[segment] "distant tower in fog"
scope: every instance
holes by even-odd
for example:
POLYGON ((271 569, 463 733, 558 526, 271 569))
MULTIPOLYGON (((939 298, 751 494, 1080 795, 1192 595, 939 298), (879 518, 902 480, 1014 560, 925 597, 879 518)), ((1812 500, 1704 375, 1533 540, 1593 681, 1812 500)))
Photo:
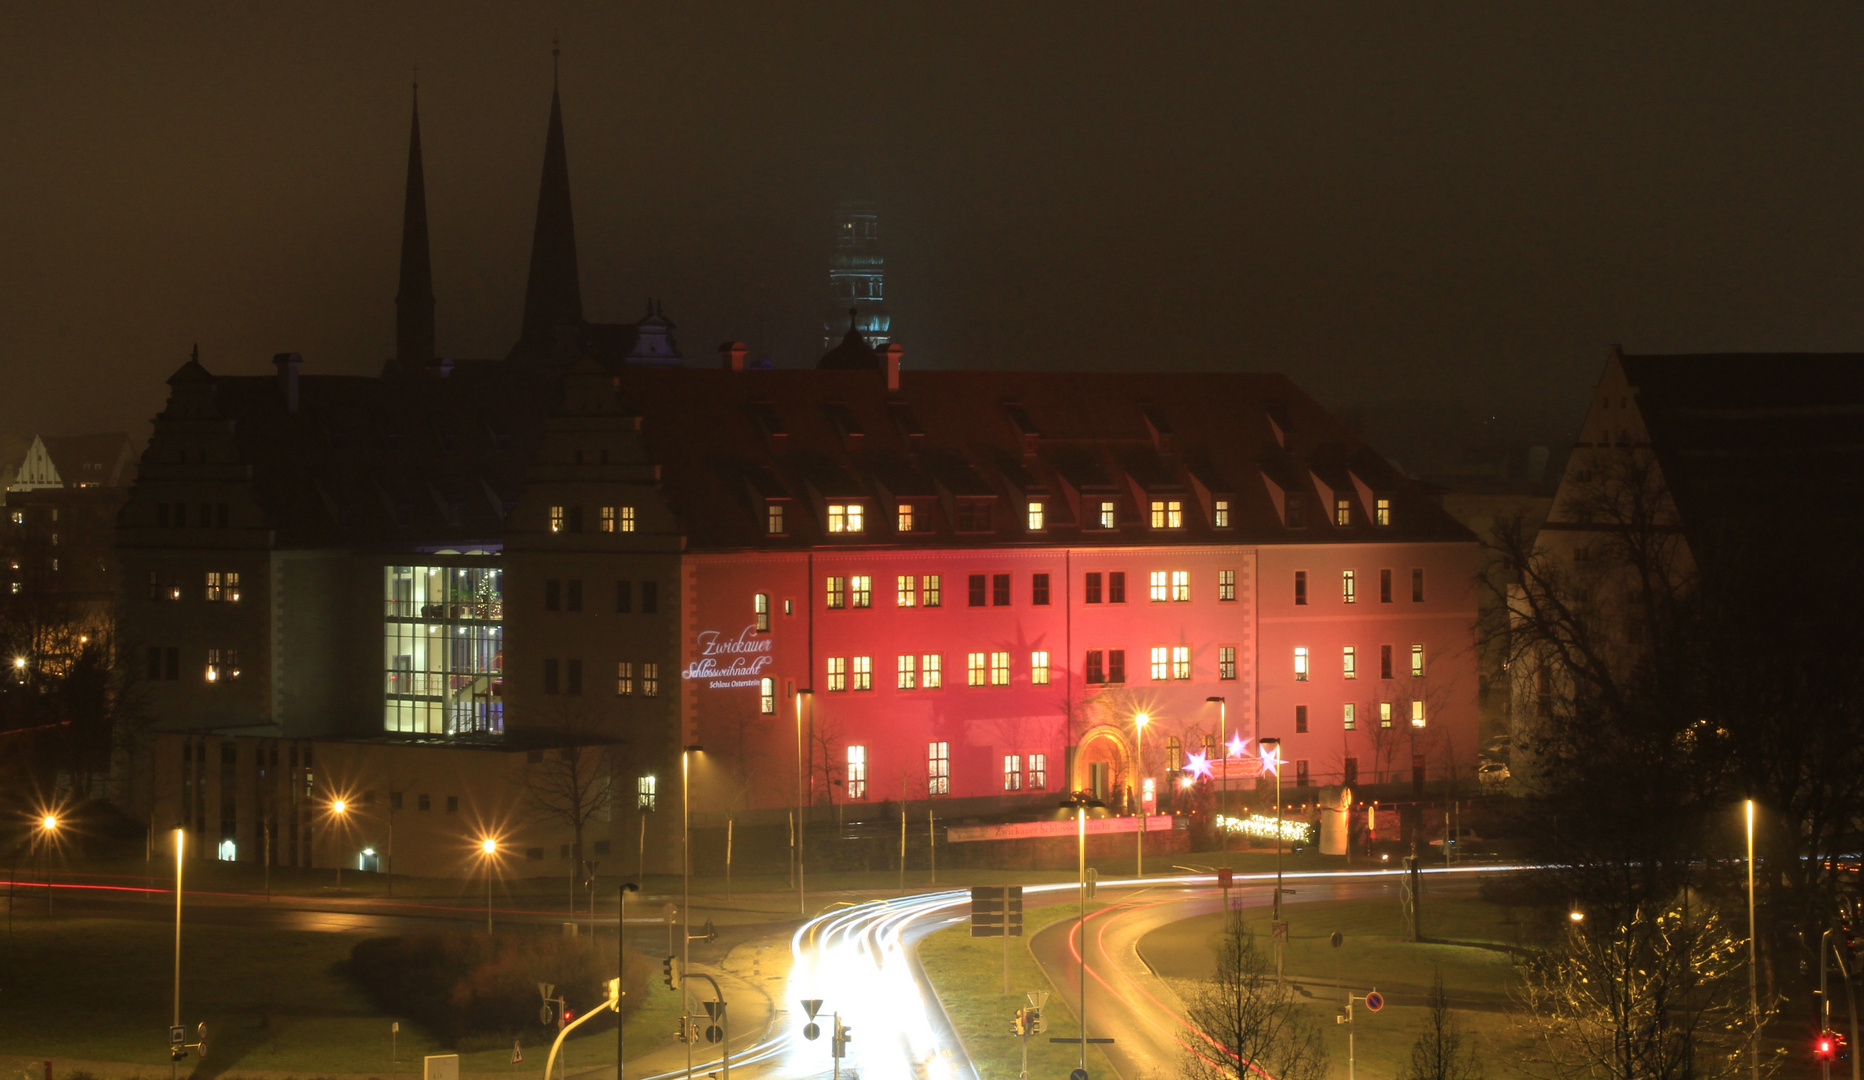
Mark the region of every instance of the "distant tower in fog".
POLYGON ((885 306, 884 276, 885 262, 879 242, 876 207, 871 202, 845 199, 838 202, 835 217, 835 241, 830 268, 830 301, 823 328, 825 349, 834 347, 848 333, 847 311, 854 309, 856 326, 870 347, 878 348, 891 342, 890 319, 885 306))

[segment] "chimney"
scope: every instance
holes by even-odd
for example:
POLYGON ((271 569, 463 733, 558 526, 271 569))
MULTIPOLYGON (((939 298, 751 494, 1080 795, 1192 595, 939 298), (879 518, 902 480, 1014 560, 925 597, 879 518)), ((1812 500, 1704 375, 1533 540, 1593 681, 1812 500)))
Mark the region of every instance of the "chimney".
POLYGON ((279 385, 288 413, 297 413, 299 409, 299 370, 303 362, 301 354, 292 352, 275 354, 273 360, 278 376, 279 385))
POLYGON ((740 372, 745 370, 745 364, 748 353, 748 347, 741 341, 731 341, 721 345, 718 350, 721 360, 721 367, 725 370, 740 372))
POLYGON ((900 384, 900 376, 904 351, 903 346, 896 342, 887 345, 880 350, 882 362, 886 375, 888 391, 898 391, 900 384))

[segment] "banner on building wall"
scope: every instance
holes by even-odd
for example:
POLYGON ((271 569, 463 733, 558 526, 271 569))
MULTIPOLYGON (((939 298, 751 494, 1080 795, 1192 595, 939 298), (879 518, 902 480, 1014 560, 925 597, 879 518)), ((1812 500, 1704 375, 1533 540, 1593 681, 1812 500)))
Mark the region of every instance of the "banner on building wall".
MULTIPOLYGON (((954 826, 946 829, 947 842, 957 842, 1076 836, 1081 828, 1076 820, 1061 820, 975 826, 954 826)), ((1085 824, 1087 835, 1130 833, 1139 831, 1139 818, 1133 817, 1088 818, 1085 824)), ((1157 815, 1146 818, 1147 832, 1166 832, 1185 826, 1182 820, 1169 815, 1157 815)))
POLYGON ((707 630, 698 633, 695 640, 698 658, 688 663, 682 673, 683 680, 704 682, 709 689, 740 688, 754 688, 760 685, 762 673, 773 663, 771 638, 756 632, 755 626, 747 626, 734 637, 727 637, 723 631, 707 630))

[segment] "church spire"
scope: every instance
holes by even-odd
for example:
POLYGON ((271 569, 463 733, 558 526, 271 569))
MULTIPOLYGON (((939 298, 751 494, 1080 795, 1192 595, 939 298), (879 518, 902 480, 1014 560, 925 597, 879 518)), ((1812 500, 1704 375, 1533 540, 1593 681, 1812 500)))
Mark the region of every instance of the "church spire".
POLYGON ((582 328, 583 316, 560 100, 554 69, 557 50, 553 47, 553 88, 520 340, 513 352, 545 357, 560 352, 559 332, 562 327, 582 328))
POLYGON ((396 324, 396 363, 404 369, 423 367, 435 358, 435 299, 433 294, 418 107, 418 86, 414 85, 414 98, 407 171, 396 324))

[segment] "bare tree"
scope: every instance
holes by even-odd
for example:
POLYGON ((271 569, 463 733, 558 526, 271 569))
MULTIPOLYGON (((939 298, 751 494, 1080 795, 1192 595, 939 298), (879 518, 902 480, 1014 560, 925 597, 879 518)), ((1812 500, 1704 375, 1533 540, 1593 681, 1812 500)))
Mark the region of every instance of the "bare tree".
POLYGON ((1483 1080, 1483 1071, 1474 1047, 1451 1009, 1440 970, 1435 973, 1421 1030, 1413 1045, 1411 1059, 1399 1080, 1483 1080))
POLYGON ((1215 978, 1193 993, 1187 1004, 1187 1018, 1204 1038, 1189 1049, 1183 1063, 1183 1074, 1198 1080, 1234 1080, 1254 1076, 1272 1076, 1280 1080, 1321 1080, 1329 1067, 1317 1025, 1304 1008, 1292 984, 1277 979, 1271 963, 1257 947, 1256 939, 1241 912, 1227 912, 1225 927, 1215 946, 1217 967, 1215 978))
POLYGON ((585 870, 585 833, 599 820, 608 820, 614 799, 613 784, 618 765, 614 746, 575 742, 576 727, 564 724, 565 745, 530 754, 517 779, 523 791, 527 808, 534 818, 567 827, 572 835, 569 895, 572 913, 575 909, 576 887, 585 870))

